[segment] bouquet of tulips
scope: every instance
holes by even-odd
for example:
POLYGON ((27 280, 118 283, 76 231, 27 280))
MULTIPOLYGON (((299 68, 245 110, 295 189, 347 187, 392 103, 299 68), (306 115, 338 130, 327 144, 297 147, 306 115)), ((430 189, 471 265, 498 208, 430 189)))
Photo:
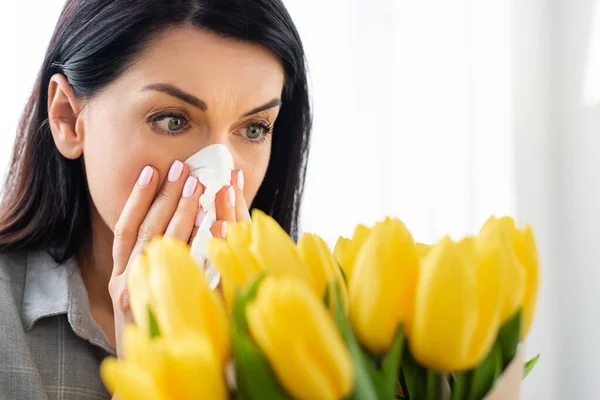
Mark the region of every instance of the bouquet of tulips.
MULTIPOLYGON (((226 239, 212 239, 208 245, 210 262, 222 274, 219 290, 210 290, 201 267, 194 262, 186 245, 172 238, 156 238, 132 264, 128 280, 132 309, 136 323, 125 328, 123 339, 123 359, 107 358, 100 369, 107 388, 121 400, 211 399, 282 400, 354 399, 358 400, 397 399, 484 399, 512 363, 531 325, 537 296, 539 267, 534 237, 529 226, 519 231, 511 218, 490 218, 477 235, 454 241, 447 237, 432 245, 418 244, 400 220, 387 218, 370 228, 358 225, 351 239, 340 238, 333 252, 319 236, 305 233, 296 244, 272 218, 256 210, 251 222, 231 225, 226 239)), ((531 369, 534 360, 524 367, 531 369)))

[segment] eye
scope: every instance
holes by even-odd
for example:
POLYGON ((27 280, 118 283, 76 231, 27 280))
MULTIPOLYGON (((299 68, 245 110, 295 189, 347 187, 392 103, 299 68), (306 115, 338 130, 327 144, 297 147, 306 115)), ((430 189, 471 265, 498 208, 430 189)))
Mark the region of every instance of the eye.
POLYGON ((245 134, 247 138, 254 141, 259 139, 264 135, 265 131, 265 126, 258 124, 254 124, 247 126, 245 129, 245 134))
POLYGON ((251 123, 245 127, 240 129, 237 134, 247 141, 254 144, 260 144, 266 141, 271 137, 273 130, 273 126, 266 122, 260 121, 256 121, 251 123))
POLYGON ((188 118, 184 115, 170 112, 168 113, 161 113, 156 115, 151 118, 151 123, 155 129, 165 133, 172 134, 178 134, 185 130, 188 124, 188 118))

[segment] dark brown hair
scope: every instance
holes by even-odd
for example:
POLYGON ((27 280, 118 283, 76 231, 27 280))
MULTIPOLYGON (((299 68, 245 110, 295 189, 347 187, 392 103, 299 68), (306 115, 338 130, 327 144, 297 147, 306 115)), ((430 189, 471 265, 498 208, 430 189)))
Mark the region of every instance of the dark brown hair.
POLYGON ((282 106, 274 128, 272 154, 266 175, 252 206, 272 215, 293 238, 297 236, 299 211, 305 176, 311 120, 303 46, 295 27, 281 0, 67 0, 50 43, 33 91, 20 122, 0 210, 0 251, 47 250, 60 262, 77 253, 90 234, 90 203, 86 178, 81 161, 65 159, 56 148, 48 124, 48 87, 51 77, 57 73, 65 75, 78 98, 89 99, 120 76, 156 35, 173 26, 190 25, 224 36, 262 44, 279 56, 283 62, 286 78, 282 106))

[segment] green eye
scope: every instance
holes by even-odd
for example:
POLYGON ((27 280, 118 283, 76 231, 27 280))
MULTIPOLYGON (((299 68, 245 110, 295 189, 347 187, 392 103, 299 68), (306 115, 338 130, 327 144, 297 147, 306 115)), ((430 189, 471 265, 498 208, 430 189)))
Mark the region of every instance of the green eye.
POLYGON ((167 124, 169 132, 170 131, 177 131, 181 130, 185 123, 186 122, 182 119, 184 118, 176 117, 169 117, 167 120, 167 124))
POLYGON ((187 129, 188 125, 188 120, 186 116, 180 114, 176 114, 171 112, 163 113, 157 115, 152 118, 151 123, 155 129, 161 132, 169 134, 177 134, 181 133, 187 129))
POLYGON ((264 127, 259 125, 251 125, 247 127, 246 128, 246 136, 248 139, 255 140, 259 139, 264 133, 264 127))

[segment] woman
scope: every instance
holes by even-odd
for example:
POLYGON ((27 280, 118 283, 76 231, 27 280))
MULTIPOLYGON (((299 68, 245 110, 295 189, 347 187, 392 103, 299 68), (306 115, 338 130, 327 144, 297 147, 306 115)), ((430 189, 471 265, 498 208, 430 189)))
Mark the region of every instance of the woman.
POLYGON ((49 46, 33 93, 22 117, 0 212, 0 319, 0 397, 12 399, 99 399, 108 397, 99 378, 99 363, 107 354, 120 354, 120 334, 124 324, 131 321, 124 278, 130 261, 153 235, 167 234, 188 242, 202 217, 197 203, 203 189, 182 161, 208 144, 223 143, 230 149, 236 166, 230 186, 220 192, 217 199, 218 222, 212 228, 213 235, 226 236, 226 223, 249 218, 247 204, 269 213, 294 237, 305 172, 310 125, 310 115, 303 49, 295 27, 280 0, 68 0, 49 46))

